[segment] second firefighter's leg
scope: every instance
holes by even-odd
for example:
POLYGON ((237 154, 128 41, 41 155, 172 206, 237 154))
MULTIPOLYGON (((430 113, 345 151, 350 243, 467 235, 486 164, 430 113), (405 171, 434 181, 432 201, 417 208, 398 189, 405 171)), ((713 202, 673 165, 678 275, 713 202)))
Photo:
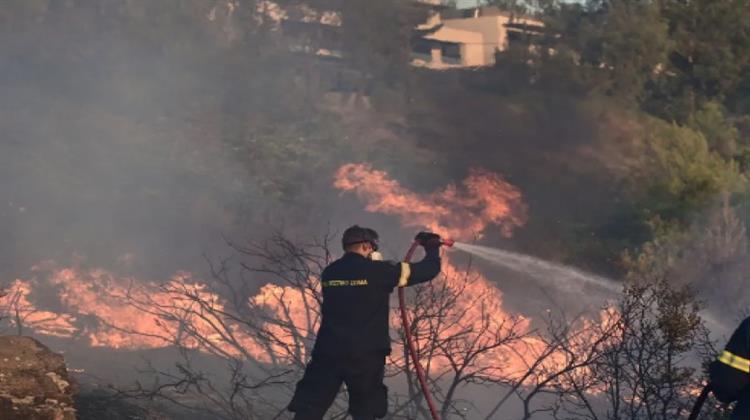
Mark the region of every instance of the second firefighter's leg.
POLYGON ((355 420, 372 420, 386 416, 388 406, 387 387, 383 384, 385 364, 385 355, 368 355, 349 364, 344 370, 344 378, 349 396, 349 412, 355 420))
POLYGON ((288 407, 289 411, 295 412, 294 420, 321 420, 335 399, 341 386, 342 380, 334 360, 314 356, 307 366, 302 379, 297 383, 294 396, 288 407))

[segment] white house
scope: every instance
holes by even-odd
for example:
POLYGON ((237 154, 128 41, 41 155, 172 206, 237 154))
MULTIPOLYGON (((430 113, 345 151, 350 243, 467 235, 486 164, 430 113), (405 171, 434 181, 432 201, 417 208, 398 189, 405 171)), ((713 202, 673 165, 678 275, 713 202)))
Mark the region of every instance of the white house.
POLYGON ((435 11, 426 23, 417 28, 428 33, 414 44, 412 64, 434 69, 489 66, 494 64, 496 52, 503 51, 512 43, 527 37, 539 35, 545 25, 540 20, 511 14, 494 7, 483 7, 472 9, 435 11))

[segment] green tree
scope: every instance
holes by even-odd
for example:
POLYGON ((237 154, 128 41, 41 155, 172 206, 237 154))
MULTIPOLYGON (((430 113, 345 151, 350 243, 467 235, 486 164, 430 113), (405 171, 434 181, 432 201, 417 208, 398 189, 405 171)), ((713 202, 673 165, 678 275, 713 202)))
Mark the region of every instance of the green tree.
POLYGON ((667 59, 670 43, 667 24, 662 18, 657 5, 645 0, 595 0, 583 5, 563 5, 547 10, 547 35, 545 45, 550 47, 548 51, 543 51, 545 59, 540 62, 541 72, 549 74, 552 83, 564 84, 572 80, 575 85, 584 86, 586 90, 632 100, 641 99, 644 86, 659 75, 667 59))
MULTIPOLYGON (((713 100, 723 101, 734 96, 733 104, 737 102, 739 92, 738 87, 746 79, 750 60, 750 3, 746 0, 697 0, 693 1, 671 0, 660 0, 662 14, 669 24, 669 34, 674 43, 670 53, 670 59, 663 79, 657 87, 656 92, 659 104, 677 103, 681 106, 673 107, 660 115, 680 121, 686 119, 706 101, 713 100)), ((651 109, 658 109, 657 105, 651 109)))
POLYGON ((725 158, 730 159, 734 156, 737 150, 737 144, 739 132, 735 126, 726 116, 722 105, 716 102, 708 102, 703 105, 701 109, 689 118, 688 125, 695 130, 701 132, 706 138, 712 150, 717 152, 725 158))
POLYGON ((342 36, 345 61, 353 68, 360 72, 360 90, 371 95, 376 86, 391 88, 401 86, 407 81, 411 52, 411 44, 416 25, 426 20, 426 11, 406 2, 398 0, 381 0, 377 1, 361 0, 346 0, 341 3, 340 9, 343 21, 342 36))
POLYGON ((670 44, 667 34, 667 26, 662 18, 656 5, 647 0, 609 0, 593 2, 598 6, 582 40, 583 56, 590 65, 597 66, 607 73, 601 88, 606 94, 635 98, 639 98, 646 83, 654 78, 660 71, 665 62, 670 44))
POLYGON ((647 215, 657 215, 667 220, 685 221, 697 214, 723 193, 732 193, 744 191, 748 182, 735 162, 725 160, 717 152, 712 151, 706 138, 703 134, 688 128, 653 120, 645 125, 646 134, 645 141, 646 151, 638 173, 634 174, 635 188, 645 194, 641 202, 643 210, 647 215))

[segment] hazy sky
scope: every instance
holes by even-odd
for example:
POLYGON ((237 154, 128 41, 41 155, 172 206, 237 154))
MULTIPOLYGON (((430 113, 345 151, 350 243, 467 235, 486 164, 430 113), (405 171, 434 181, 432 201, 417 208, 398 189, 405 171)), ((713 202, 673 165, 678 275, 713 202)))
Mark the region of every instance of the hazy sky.
MULTIPOLYGON (((460 8, 476 6, 478 1, 478 0, 458 0, 458 5, 460 8)), ((583 0, 563 0, 566 2, 571 2, 569 3, 576 2, 580 2, 583 0)), ((483 1, 479 0, 480 3, 483 1)))

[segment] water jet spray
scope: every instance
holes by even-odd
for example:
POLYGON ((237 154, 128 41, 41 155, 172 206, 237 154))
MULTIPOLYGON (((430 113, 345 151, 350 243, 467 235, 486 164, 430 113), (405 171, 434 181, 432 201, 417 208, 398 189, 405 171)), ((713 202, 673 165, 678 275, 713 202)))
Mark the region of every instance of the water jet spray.
MULTIPOLYGON (((580 291, 572 289, 574 284, 583 285, 590 285, 613 296, 619 296, 622 292, 624 286, 621 282, 561 264, 552 262, 528 255, 495 248, 459 242, 454 242, 454 248, 489 262, 547 283, 558 290, 573 292, 580 291)), ((722 322, 707 309, 702 309, 700 315, 715 335, 725 334, 731 332, 730 327, 722 322)))
POLYGON ((611 279, 582 271, 571 267, 537 258, 532 256, 484 246, 455 242, 455 248, 492 263, 529 276, 541 281, 549 282, 551 286, 560 289, 571 289, 574 283, 592 285, 609 293, 618 294, 621 290, 621 284, 611 279))

